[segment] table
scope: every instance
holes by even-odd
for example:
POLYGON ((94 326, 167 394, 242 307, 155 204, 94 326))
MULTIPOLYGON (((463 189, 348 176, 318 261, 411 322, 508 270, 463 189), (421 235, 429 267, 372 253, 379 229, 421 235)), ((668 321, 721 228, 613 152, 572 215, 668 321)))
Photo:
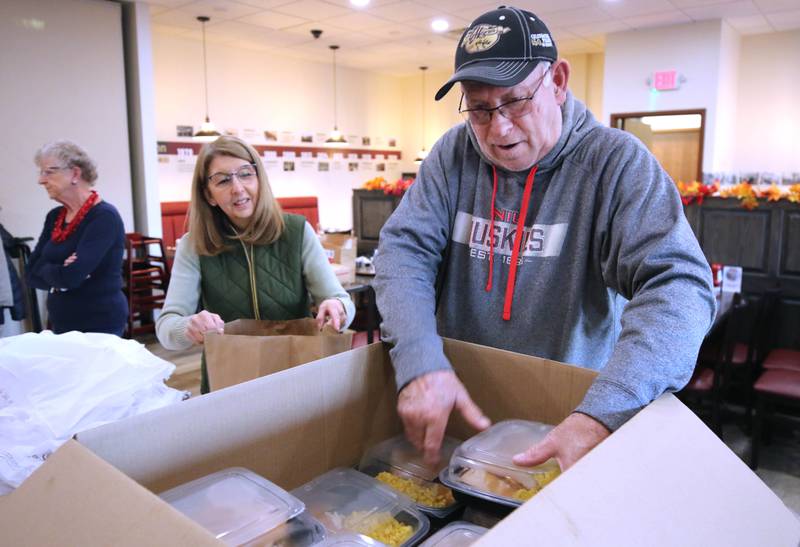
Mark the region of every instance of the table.
POLYGON ((370 344, 374 342, 374 330, 379 328, 379 316, 377 308, 375 292, 371 284, 375 276, 356 275, 353 283, 343 284, 344 289, 350 294, 365 293, 367 301, 367 326, 368 330, 367 337, 367 343, 370 344))

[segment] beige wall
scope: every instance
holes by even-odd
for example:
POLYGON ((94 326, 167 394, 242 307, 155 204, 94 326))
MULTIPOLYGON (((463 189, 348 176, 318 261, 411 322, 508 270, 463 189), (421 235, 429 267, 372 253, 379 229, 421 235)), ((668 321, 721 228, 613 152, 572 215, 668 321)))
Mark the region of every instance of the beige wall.
POLYGON ((734 168, 740 172, 763 171, 779 173, 800 172, 800 30, 742 37, 741 57, 738 75, 737 111, 734 144, 734 168))
POLYGON ((94 0, 3 0, 0 4, 0 117, 6 130, 0 141, 0 163, 4 170, 0 193, 0 221, 14 236, 39 236, 47 211, 58 205, 37 184, 37 174, 33 159, 34 152, 46 142, 62 139, 73 140, 85 148, 97 164, 99 176, 96 187, 102 197, 117 207, 128 230, 133 230, 133 221, 122 39, 119 4, 94 0))
MULTIPOLYGON (((265 129, 301 133, 328 133, 334 124, 332 77, 332 69, 326 48, 320 43, 324 61, 314 62, 276 56, 270 53, 221 44, 208 43, 209 110, 212 120, 220 131, 230 128, 238 130, 253 129, 260 135, 265 129)), ((389 179, 399 177, 402 171, 414 168, 413 160, 416 150, 404 137, 404 110, 409 100, 405 79, 340 66, 338 70, 338 125, 345 135, 396 137, 405 157, 398 167, 383 174, 389 179)), ((156 128, 158 140, 175 140, 175 125, 192 125, 196 128, 202 120, 204 109, 201 46, 199 41, 163 34, 156 30, 153 34, 156 128)), ((298 169, 286 173, 280 168, 267 171, 276 196, 316 195, 320 202, 320 222, 323 228, 349 229, 352 223, 351 190, 379 173, 342 170, 326 172, 298 169)), ((191 185, 191 166, 178 170, 159 164, 159 188, 161 201, 189 200, 191 185)))
POLYGON ((609 120, 602 118, 603 97, 604 57, 603 53, 584 54, 564 55, 564 59, 568 61, 571 69, 570 73, 569 88, 575 97, 584 103, 599 121, 607 125, 609 120))

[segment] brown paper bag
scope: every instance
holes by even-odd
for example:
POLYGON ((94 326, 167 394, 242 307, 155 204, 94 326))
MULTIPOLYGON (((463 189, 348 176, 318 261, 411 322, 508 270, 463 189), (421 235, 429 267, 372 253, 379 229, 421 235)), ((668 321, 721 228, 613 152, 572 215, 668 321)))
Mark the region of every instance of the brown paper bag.
POLYGON ((321 244, 325 251, 327 256, 333 267, 339 281, 344 284, 355 282, 355 274, 356 266, 355 261, 357 253, 357 238, 346 234, 321 234, 320 239, 321 244))
POLYGON ((247 381, 351 349, 353 332, 349 330, 341 334, 327 324, 321 332, 313 318, 283 321, 262 321, 247 319, 236 320, 225 324, 224 334, 206 333, 205 352, 210 387, 212 391, 247 381))

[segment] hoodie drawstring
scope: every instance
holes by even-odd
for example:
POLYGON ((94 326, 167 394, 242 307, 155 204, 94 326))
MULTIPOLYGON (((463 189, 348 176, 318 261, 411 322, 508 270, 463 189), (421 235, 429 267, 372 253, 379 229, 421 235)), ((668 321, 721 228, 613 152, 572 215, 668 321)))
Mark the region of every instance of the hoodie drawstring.
MULTIPOLYGON (((502 319, 508 321, 511 317, 511 311, 515 286, 517 268, 521 242, 523 238, 524 225, 528 210, 533 187, 533 182, 538 165, 535 165, 530 171, 526 179, 522 202, 517 221, 509 274, 505 292, 502 319)), ((495 202, 498 182, 496 169, 493 165, 493 191, 492 195, 490 229, 489 240, 490 238, 489 271, 487 283, 485 291, 490 292, 492 285, 494 245, 494 232, 495 202)))
POLYGON ((489 264, 489 270, 486 288, 485 289, 486 292, 490 292, 492 288, 493 270, 494 240, 494 234, 495 202, 498 183, 497 172, 495 166, 492 164, 493 178, 493 188, 491 204, 490 220, 489 237, 490 241, 489 264))

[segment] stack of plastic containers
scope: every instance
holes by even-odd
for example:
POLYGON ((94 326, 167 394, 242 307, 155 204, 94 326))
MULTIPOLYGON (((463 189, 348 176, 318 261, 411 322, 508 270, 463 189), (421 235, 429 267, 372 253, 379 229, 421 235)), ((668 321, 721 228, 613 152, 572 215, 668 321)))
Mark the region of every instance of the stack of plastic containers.
POLYGON ((349 533, 362 534, 392 547, 407 547, 415 544, 427 533, 429 526, 428 518, 421 513, 410 499, 369 476, 350 468, 338 468, 324 474, 291 492, 304 503, 308 511, 325 526, 330 536, 349 533))
POLYGON ((462 521, 456 521, 447 525, 434 534, 419 546, 422 547, 466 547, 472 544, 488 530, 486 528, 462 521))
POLYGON ((528 468, 516 466, 512 462, 512 457, 516 454, 524 451, 541 440, 554 426, 529 421, 517 420, 510 420, 496 423, 491 427, 466 441, 454 451, 448 467, 441 472, 440 480, 456 492, 512 507, 520 506, 560 474, 560 468, 554 460, 549 460, 540 466, 528 468))
POLYGON ((304 504, 286 491, 255 473, 242 468, 230 468, 201 478, 169 490, 159 495, 162 499, 209 531, 217 538, 229 545, 254 547, 279 545, 283 546, 304 547, 320 544, 326 536, 324 527, 310 515, 304 512, 304 504))
POLYGON ((407 441, 402 434, 382 442, 369 449, 360 462, 359 470, 375 478, 411 498, 420 510, 433 517, 444 518, 451 514, 459 505, 453 496, 451 490, 438 482, 437 478, 440 471, 446 467, 453 453, 460 441, 449 437, 444 438, 440 455, 440 464, 434 467, 427 465, 423 460, 423 456, 407 441))

